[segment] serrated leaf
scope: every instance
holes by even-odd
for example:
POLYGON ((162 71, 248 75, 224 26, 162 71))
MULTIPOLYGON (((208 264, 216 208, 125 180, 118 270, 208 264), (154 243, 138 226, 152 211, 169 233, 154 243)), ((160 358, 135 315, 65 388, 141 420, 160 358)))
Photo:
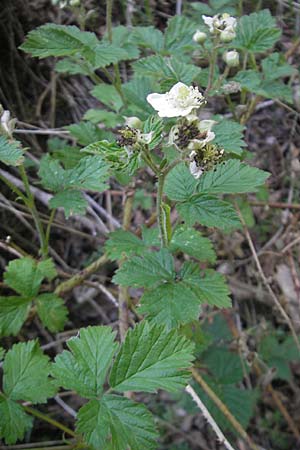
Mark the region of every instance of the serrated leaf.
POLYGON ((183 226, 178 226, 175 230, 172 236, 170 244, 170 249, 172 252, 181 251, 201 261, 208 261, 213 263, 216 259, 216 255, 213 249, 212 243, 209 239, 202 236, 200 232, 192 228, 187 227, 183 226))
POLYGON ((186 369, 191 366, 193 348, 193 344, 183 337, 178 335, 176 330, 167 331, 165 328, 157 325, 151 326, 145 320, 133 329, 128 331, 124 342, 117 355, 112 368, 110 376, 110 384, 113 389, 122 392, 129 390, 134 391, 154 392, 158 389, 164 389, 168 391, 173 392, 183 387, 189 377, 189 373, 186 369))
POLYGON ((18 296, 10 296, 8 297, 0 297, 0 336, 17 335, 26 319, 28 315, 30 309, 31 303, 27 298, 23 298, 18 296))
POLYGON ((269 10, 261 10, 263 11, 253 13, 248 16, 246 15, 239 19, 235 39, 231 44, 235 48, 241 49, 255 53, 264 52, 273 46, 279 38, 281 34, 280 29, 276 27, 275 19, 272 17, 269 10))
POLYGON ((226 308, 231 307, 231 300, 229 296, 230 292, 227 284, 223 275, 211 269, 204 270, 200 276, 197 266, 190 262, 184 264, 182 271, 185 270, 182 275, 185 282, 187 284, 195 289, 199 297, 199 302, 204 303, 221 308, 226 308))
POLYGON ((256 92, 257 88, 260 86, 262 79, 261 74, 258 72, 254 70, 244 70, 239 72, 238 72, 234 79, 236 81, 240 84, 243 89, 247 89, 250 92, 256 92))
POLYGON ((66 189, 54 195, 52 199, 49 202, 49 207, 52 209, 60 208, 64 208, 65 215, 67 219, 71 216, 76 215, 84 215, 88 204, 87 200, 83 197, 82 193, 76 190, 66 189))
POLYGON ((293 103, 293 99, 292 88, 281 81, 279 80, 272 81, 266 80, 267 81, 262 81, 261 85, 260 85, 258 90, 256 91, 257 95, 260 95, 267 98, 275 99, 279 99, 284 101, 288 103, 293 103))
MULTIPOLYGON (((112 30, 112 43, 115 47, 120 48, 125 51, 127 56, 126 59, 135 59, 139 57, 139 51, 135 43, 133 43, 131 38, 132 34, 132 29, 121 25, 117 26, 114 26, 112 30)), ((104 37, 104 41, 109 42, 109 38, 107 32, 104 37)))
POLYGON ((113 85, 102 84, 98 84, 100 85, 95 86, 91 92, 92 95, 100 101, 100 102, 114 111, 118 112, 122 106, 123 102, 119 94, 116 89, 113 85))
POLYGON ((194 195, 188 200, 182 203, 177 204, 176 207, 180 215, 188 225, 192 225, 197 222, 208 227, 214 227, 226 230, 237 228, 241 226, 238 216, 233 206, 229 203, 211 195, 201 194, 194 195))
POLYGON ((163 48, 164 44, 164 37, 162 32, 156 28, 152 26, 139 26, 137 27, 133 27, 131 34, 131 41, 138 45, 142 47, 148 48, 152 50, 158 54, 163 48))
POLYGON ((282 55, 282 59, 280 54, 275 52, 263 59, 261 63, 265 79, 271 80, 275 80, 279 78, 293 75, 297 71, 294 67, 286 62, 282 55))
POLYGON ((70 351, 64 351, 56 357, 51 373, 59 382, 64 388, 74 390, 83 397, 90 398, 99 396, 102 392, 106 374, 118 345, 114 341, 115 333, 113 333, 110 327, 100 326, 89 327, 80 330, 80 336, 70 339, 67 344, 70 351))
POLYGON ((121 229, 111 232, 108 239, 105 244, 106 253, 110 259, 115 260, 122 258, 123 255, 129 256, 133 254, 139 255, 144 253, 146 249, 144 242, 132 233, 121 229))
POLYGON ((0 394, 0 415, 1 419, 0 424, 0 438, 3 438, 6 444, 15 444, 19 440, 23 439, 27 431, 31 429, 33 421, 33 418, 26 414, 21 406, 17 403, 9 399, 3 398, 0 394))
POLYGON ((74 58, 74 60, 71 56, 70 58, 64 58, 64 59, 57 62, 55 66, 55 71, 59 73, 67 73, 71 75, 74 75, 79 74, 88 76, 89 75, 93 72, 93 67, 86 61, 78 57, 79 58, 74 58))
POLYGON ((23 151, 19 142, 15 140, 10 140, 4 136, 0 136, 0 161, 5 164, 8 165, 17 166, 23 163, 24 159, 23 154, 24 149, 23 151))
POLYGON ((197 183, 195 179, 191 174, 186 165, 182 163, 175 166, 175 168, 170 171, 166 178, 164 189, 165 194, 172 200, 177 201, 184 201, 188 199, 192 196, 195 191, 197 183))
POLYGON ((97 44, 93 50, 94 54, 93 59, 89 58, 93 62, 94 69, 98 68, 102 68, 125 60, 131 59, 131 55, 124 49, 112 44, 102 42, 97 44))
POLYGON ((108 170, 109 166, 105 163, 101 157, 97 156, 86 156, 80 160, 78 164, 72 169, 66 171, 66 178, 65 182, 68 187, 75 187, 79 189, 85 189, 100 192, 108 188, 108 185, 105 183, 109 176, 108 170))
POLYGON ((152 137, 151 140, 148 145, 150 150, 154 149, 158 144, 162 141, 163 135, 164 124, 162 119, 157 116, 149 116, 147 120, 144 122, 143 127, 143 132, 146 133, 152 133, 152 137))
POLYGON ((239 155, 243 153, 243 149, 246 145, 243 138, 243 132, 245 129, 245 127, 236 122, 229 120, 224 119, 219 123, 213 126, 213 130, 215 134, 215 138, 213 142, 217 144, 227 152, 232 153, 239 155))
POLYGON ((164 325, 169 329, 175 328, 182 324, 187 323, 198 318, 200 313, 200 301, 198 296, 194 289, 192 288, 183 281, 177 282, 169 282, 159 285, 152 290, 146 291, 143 295, 140 301, 141 305, 138 311, 142 314, 146 314, 147 320, 154 324, 164 325))
POLYGON ((124 262, 121 267, 116 273, 113 278, 113 282, 124 286, 145 287, 152 287, 160 283, 170 281, 174 278, 175 274, 174 269, 174 262, 172 257, 168 251, 163 249, 158 252, 146 253, 142 257, 138 256, 134 256, 124 262))
POLYGON ((77 424, 77 431, 83 434, 86 442, 96 448, 115 450, 125 450, 130 447, 132 450, 149 449, 155 449, 157 444, 156 440, 158 436, 153 418, 149 411, 141 404, 136 403, 127 398, 109 394, 103 396, 101 400, 92 400, 79 410, 77 424))
POLYGON ((237 160, 227 160, 226 162, 216 165, 214 169, 205 173, 200 177, 197 189, 198 192, 211 194, 222 193, 235 193, 256 192, 259 186, 263 184, 270 174, 266 172, 244 164, 237 160))
POLYGON ((66 308, 62 299, 56 295, 52 293, 47 293, 39 295, 35 300, 35 303, 37 308, 37 312, 44 326, 54 333, 63 330, 68 314, 68 309, 66 308))
POLYGON ((135 76, 132 80, 127 83, 123 85, 123 92, 129 105, 129 106, 125 112, 126 116, 137 116, 143 120, 144 119, 146 120, 150 114, 153 114, 153 109, 147 101, 146 98, 148 94, 155 91, 156 87, 154 80, 148 77, 135 76))
POLYGON ((203 363, 208 369, 213 376, 216 381, 221 384, 230 384, 237 383, 243 380, 244 375, 243 368, 241 362, 240 356, 238 354, 231 352, 226 348, 215 347, 211 347, 208 351, 203 354, 201 359, 203 363))
POLYGON ((188 64, 179 60, 174 57, 169 58, 158 55, 153 55, 141 59, 133 63, 133 68, 136 74, 140 76, 146 76, 156 78, 160 84, 163 90, 168 90, 175 84, 180 81, 186 84, 189 84, 199 75, 200 69, 191 64, 188 64))
POLYGON ((41 262, 37 262, 30 257, 24 257, 22 258, 13 260, 9 262, 4 277, 5 283, 11 288, 23 296, 31 298, 37 295, 41 284, 44 278, 53 279, 56 274, 56 271, 52 260, 49 259, 41 262))
POLYGON ((105 137, 102 130, 95 125, 89 122, 82 122, 71 125, 64 127, 69 131, 72 136, 76 138, 77 142, 82 145, 85 146, 100 140, 105 137))
POLYGON ((76 54, 95 47, 99 42, 94 33, 80 31, 76 26, 68 26, 49 23, 37 28, 29 33, 25 41, 20 48, 24 51, 29 53, 33 56, 41 58, 52 56, 67 56, 76 54))
POLYGON ((189 51, 193 48, 194 44, 192 38, 195 31, 195 26, 193 22, 185 16, 181 15, 177 15, 168 20, 168 25, 164 35, 165 41, 165 50, 169 51, 172 54, 177 54, 181 58, 184 51, 189 51))
POLYGON ((14 344, 12 348, 7 353, 3 365, 3 389, 6 396, 13 400, 21 400, 29 401, 33 403, 41 403, 46 402, 47 398, 52 397, 56 390, 49 378, 50 365, 48 356, 44 355, 37 341, 29 341, 27 342, 14 344))
POLYGON ((83 119, 91 122, 95 124, 103 123, 105 125, 109 128, 113 128, 122 123, 122 119, 120 116, 113 112, 101 109, 90 109, 84 114, 83 119))

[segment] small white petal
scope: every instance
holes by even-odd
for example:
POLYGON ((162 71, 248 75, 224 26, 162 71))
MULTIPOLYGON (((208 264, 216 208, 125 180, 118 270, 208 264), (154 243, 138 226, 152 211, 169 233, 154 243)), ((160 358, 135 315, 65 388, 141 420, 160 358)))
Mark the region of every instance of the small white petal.
POLYGON ((199 179, 203 172, 203 170, 199 167, 197 165, 195 161, 191 161, 189 166, 190 172, 194 177, 195 179, 199 179))

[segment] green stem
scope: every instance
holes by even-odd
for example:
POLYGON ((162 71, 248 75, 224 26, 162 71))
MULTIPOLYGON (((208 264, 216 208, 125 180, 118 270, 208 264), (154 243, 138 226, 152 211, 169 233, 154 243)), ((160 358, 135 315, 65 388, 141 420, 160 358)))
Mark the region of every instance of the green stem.
POLYGON ((20 164, 19 168, 21 177, 24 184, 26 195, 27 196, 24 201, 26 205, 29 209, 31 213, 38 233, 40 244, 40 249, 42 257, 46 258, 48 254, 48 247, 44 230, 42 223, 40 219, 39 214, 36 208, 34 197, 31 191, 29 182, 24 166, 20 164))
POLYGON ((161 245, 163 247, 167 247, 169 239, 168 238, 167 228, 165 222, 165 212, 163 206, 163 191, 166 174, 167 173, 163 172, 158 176, 157 198, 157 215, 158 225, 160 233, 161 245))
POLYGON ((109 42, 112 43, 112 14, 113 0, 107 0, 106 7, 106 25, 108 37, 109 42))
POLYGON ((16 195, 22 199, 25 204, 26 204, 27 199, 25 195, 9 180, 4 176, 1 173, 0 175, 0 180, 6 184, 16 195))
POLYGON ((56 211, 56 209, 52 209, 47 226, 46 230, 45 239, 47 248, 47 252, 48 252, 51 227, 53 223, 55 217, 56 211))
POLYGON ((55 427, 63 431, 67 434, 73 437, 76 437, 76 433, 64 425, 57 421, 44 414, 39 411, 28 406, 23 406, 23 409, 28 413, 44 421, 49 423, 55 427))
POLYGON ((208 83, 205 93, 207 94, 212 87, 214 78, 214 75, 217 57, 217 53, 218 43, 216 39, 215 40, 214 45, 212 50, 210 62, 209 66, 209 70, 208 83))

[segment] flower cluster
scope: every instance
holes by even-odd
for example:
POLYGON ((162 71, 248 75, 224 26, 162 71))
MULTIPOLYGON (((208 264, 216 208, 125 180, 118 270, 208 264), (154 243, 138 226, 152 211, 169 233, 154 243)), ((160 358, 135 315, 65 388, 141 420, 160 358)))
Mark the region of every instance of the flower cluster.
POLYGON ((207 102, 206 101, 203 95, 199 92, 198 87, 188 86, 181 82, 179 82, 173 86, 170 91, 164 94, 154 93, 148 95, 147 100, 153 108, 157 111, 160 117, 184 117, 191 114, 192 110, 200 107, 207 102))
POLYGON ((209 28, 210 33, 215 35, 219 35, 222 42, 231 42, 236 35, 235 31, 237 24, 236 18, 233 17, 226 13, 218 14, 212 17, 203 15, 202 17, 204 22, 209 28))

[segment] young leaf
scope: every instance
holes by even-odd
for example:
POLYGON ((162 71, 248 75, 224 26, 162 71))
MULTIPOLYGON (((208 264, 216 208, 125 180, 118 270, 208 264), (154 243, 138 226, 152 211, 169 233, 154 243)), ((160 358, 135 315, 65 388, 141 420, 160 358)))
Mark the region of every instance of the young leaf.
POLYGON ((158 436, 153 418, 144 405, 136 403, 127 398, 109 394, 104 396, 99 400, 93 399, 79 410, 76 430, 84 435, 85 441, 96 448, 115 450, 125 450, 129 448, 133 450, 137 450, 146 449, 153 450, 157 448, 156 440, 158 436))
POLYGON ((51 373, 59 382, 64 388, 74 390, 83 397, 90 398, 99 396, 102 392, 107 371, 110 365, 118 344, 114 342, 115 333, 113 333, 110 327, 100 326, 89 327, 80 330, 80 336, 70 339, 67 344, 71 351, 64 351, 56 357, 51 373))
POLYGON ((176 207, 179 213, 189 226, 197 222, 208 227, 216 227, 224 230, 228 230, 240 227, 240 222, 237 214, 233 206, 229 203, 221 200, 216 197, 204 194, 195 194, 188 200, 182 203, 179 203, 176 207))
POLYGON ((0 424, 0 438, 3 438, 6 444, 15 444, 19 440, 23 439, 27 431, 31 429, 33 421, 33 418, 26 414, 21 406, 17 403, 11 400, 0 395, 0 415, 1 419, 0 424))
POLYGON ((191 365, 193 348, 193 344, 185 338, 178 335, 176 330, 167 331, 165 328, 157 325, 151 326, 145 321, 128 331, 124 342, 118 353, 113 365, 110 376, 110 384, 113 389, 122 392, 129 390, 134 391, 154 392, 158 389, 164 389, 170 392, 173 392, 183 387, 189 377, 189 372, 185 370, 191 365))
POLYGON ((275 19, 272 17, 269 10, 262 10, 262 11, 241 17, 238 23, 236 39, 231 43, 233 47, 256 53, 264 52, 273 46, 279 38, 281 34, 280 29, 276 27, 275 19))
POLYGON ((165 193, 171 200, 176 201, 184 201, 190 198, 194 194, 197 183, 195 179, 192 175, 184 163, 178 164, 175 168, 171 170, 167 176, 164 189, 165 193))
POLYGON ((31 303, 30 299, 17 296, 10 296, 6 297, 0 297, 0 336, 17 335, 26 319, 28 315, 30 309, 31 303))
POLYGON ((89 122, 82 122, 70 125, 65 127, 70 133, 74 137, 75 137, 78 143, 84 146, 88 145, 105 138, 104 132, 98 127, 96 125, 89 122))
POLYGON ((80 31, 76 26, 67 26, 48 23, 30 32, 25 41, 20 47, 24 51, 29 53, 35 57, 43 58, 51 56, 68 56, 87 51, 91 51, 99 42, 94 33, 80 31))
POLYGON ((114 111, 117 112, 119 111, 123 104, 122 100, 118 92, 114 86, 112 85, 102 84, 104 85, 99 85, 95 86, 91 92, 92 95, 97 98, 100 102, 114 111))
POLYGON ((23 163, 24 159, 23 155, 23 151, 19 142, 14 140, 10 140, 4 136, 0 136, 0 161, 5 164, 8 165, 17 166, 23 163))
POLYGON ((3 386, 4 394, 12 400, 22 400, 29 401, 33 403, 41 403, 46 402, 47 398, 52 397, 56 390, 53 383, 48 379, 50 366, 48 356, 44 355, 37 341, 29 341, 25 343, 18 343, 13 345, 12 349, 7 352, 3 365, 3 386))
POLYGON ((68 314, 68 309, 66 308, 62 299, 56 295, 52 293, 47 293, 39 295, 35 300, 35 303, 37 308, 37 312, 43 324, 47 328, 52 332, 57 332, 63 330, 68 314))
POLYGON ((213 130, 215 134, 214 142, 226 151, 226 152, 241 155, 246 144, 243 139, 243 132, 245 127, 236 122, 229 120, 224 119, 218 124, 214 125, 213 130))
POLYGON ((238 160, 228 160, 225 162, 217 165, 214 169, 203 174, 200 178, 197 188, 198 192, 211 194, 222 193, 235 193, 256 192, 259 186, 261 186, 269 176, 269 173, 263 171, 253 167, 243 164, 238 160))
POLYGON ((200 232, 192 228, 184 226, 178 226, 175 230, 172 236, 170 244, 170 250, 173 252, 180 251, 189 255, 201 261, 208 261, 213 263, 216 259, 216 255, 213 249, 211 241, 207 238, 203 237, 200 232))
POLYGON ((43 262, 37 262, 30 257, 23 257, 23 258, 12 260, 8 265, 4 277, 5 283, 11 288, 20 294, 25 297, 31 298, 37 295, 41 284, 44 278, 52 279, 57 274, 51 260, 41 261, 43 262))

